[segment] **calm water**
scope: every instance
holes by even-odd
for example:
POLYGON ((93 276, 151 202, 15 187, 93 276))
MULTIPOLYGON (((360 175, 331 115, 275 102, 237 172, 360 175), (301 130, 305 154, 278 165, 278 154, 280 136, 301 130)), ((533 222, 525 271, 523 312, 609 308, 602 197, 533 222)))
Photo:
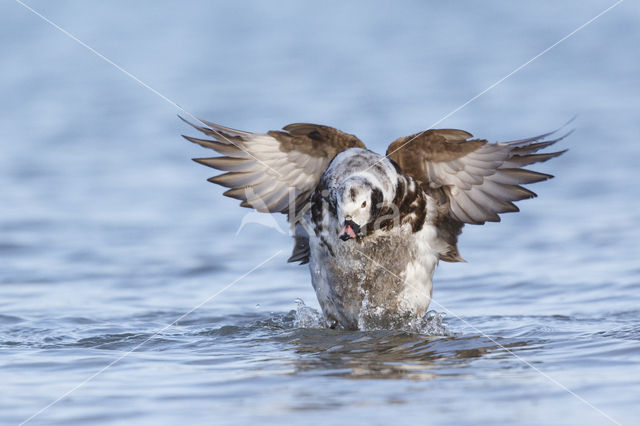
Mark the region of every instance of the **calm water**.
MULTIPOLYGON (((206 152, 181 140, 178 134, 191 131, 174 116, 179 110, 10 0, 0 7, 0 424, 19 424, 66 393, 73 392, 32 419, 29 424, 233 424, 244 423, 367 424, 408 423, 511 424, 609 424, 609 417, 625 424, 640 424, 640 177, 638 166, 640 155, 640 7, 631 0, 624 3, 437 126, 462 128, 492 140, 515 139, 556 128, 577 113, 576 132, 561 145, 571 152, 541 167, 558 178, 535 186, 539 199, 520 203, 522 213, 506 216, 501 224, 465 228, 460 249, 468 264, 442 264, 435 275, 435 316, 423 335, 387 331, 345 332, 317 328, 312 309, 318 308, 306 268, 287 264, 291 238, 268 227, 249 222, 237 233, 247 211, 221 196, 222 190, 204 181, 211 172, 189 160, 206 152)), ((324 122, 358 135, 372 148, 382 152, 391 140, 426 128, 610 5, 610 1, 422 3, 403 4, 266 2, 168 5, 154 2, 42 1, 29 2, 45 15, 192 113, 240 129, 263 131, 297 121, 324 122)))

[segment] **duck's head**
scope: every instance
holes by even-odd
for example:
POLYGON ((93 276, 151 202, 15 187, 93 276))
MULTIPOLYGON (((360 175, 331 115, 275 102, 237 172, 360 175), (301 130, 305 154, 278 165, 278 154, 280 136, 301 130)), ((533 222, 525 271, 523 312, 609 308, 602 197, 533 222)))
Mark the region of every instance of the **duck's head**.
POLYGON ((365 229, 373 220, 383 200, 383 193, 381 189, 376 187, 372 182, 360 176, 348 178, 338 189, 336 198, 337 204, 337 218, 341 228, 339 232, 339 238, 344 241, 357 238, 365 234, 365 229))

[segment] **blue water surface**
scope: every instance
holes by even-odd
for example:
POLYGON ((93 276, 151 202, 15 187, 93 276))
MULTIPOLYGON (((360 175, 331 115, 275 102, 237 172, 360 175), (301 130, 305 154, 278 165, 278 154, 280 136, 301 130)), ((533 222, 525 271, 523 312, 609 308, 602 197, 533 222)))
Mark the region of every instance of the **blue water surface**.
POLYGON ((609 7, 614 1, 354 2, 277 2, 27 1, 28 5, 129 73, 123 72, 13 0, 0 5, 0 424, 60 425, 110 424, 514 424, 640 424, 640 166, 640 6, 626 0, 461 109, 456 109, 609 7), (178 136, 194 132, 175 117, 189 113, 236 128, 259 132, 305 121, 328 124, 358 135, 370 148, 382 153, 393 139, 432 127, 461 128, 493 141, 516 139, 555 129, 577 114, 574 133, 560 144, 570 152, 537 168, 557 177, 534 187, 540 198, 520 203, 521 213, 504 216, 502 223, 466 227, 459 243, 466 264, 441 264, 436 273, 433 310, 446 315, 446 333, 348 332, 317 328, 311 309, 318 309, 307 268, 285 263, 292 245, 289 235, 251 222, 237 232, 247 211, 221 195, 224 190, 205 181, 213 172, 189 160, 209 153, 178 136))

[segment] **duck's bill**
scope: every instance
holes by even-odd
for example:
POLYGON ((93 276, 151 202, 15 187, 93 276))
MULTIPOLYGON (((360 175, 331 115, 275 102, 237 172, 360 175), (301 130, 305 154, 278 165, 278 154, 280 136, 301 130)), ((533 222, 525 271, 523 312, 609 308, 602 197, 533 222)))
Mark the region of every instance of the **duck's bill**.
POLYGON ((350 239, 355 239, 357 235, 355 230, 354 230, 352 225, 347 223, 348 224, 345 224, 339 236, 340 240, 346 241, 350 239))

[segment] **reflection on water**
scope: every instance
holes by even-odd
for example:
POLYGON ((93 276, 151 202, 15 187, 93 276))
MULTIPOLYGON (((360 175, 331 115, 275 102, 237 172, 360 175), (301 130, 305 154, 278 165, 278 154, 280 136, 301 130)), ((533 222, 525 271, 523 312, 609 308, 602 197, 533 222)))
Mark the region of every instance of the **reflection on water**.
POLYGON ((360 379, 396 379, 407 378, 419 380, 433 378, 441 374, 466 374, 463 369, 474 359, 490 353, 494 358, 509 350, 526 347, 531 341, 519 341, 515 339, 490 338, 486 336, 457 336, 443 322, 444 314, 430 311, 425 319, 423 332, 410 332, 385 330, 371 331, 357 331, 331 330, 320 325, 317 320, 320 315, 317 311, 311 310, 298 298, 297 309, 284 316, 275 316, 257 323, 283 329, 283 332, 271 337, 275 341, 285 343, 293 348, 300 356, 295 359, 295 374, 314 372, 315 374, 360 379), (305 326, 301 326, 301 317, 307 322, 305 326), (311 316, 317 317, 314 321, 308 322, 311 316))
POLYGON ((303 374, 310 371, 323 375, 338 376, 355 379, 401 379, 428 380, 443 375, 462 375, 473 374, 464 370, 476 359, 486 355, 497 356, 507 349, 511 350, 528 346, 526 341, 509 341, 499 340, 500 346, 486 337, 452 337, 424 336, 389 331, 367 332, 338 332, 314 329, 293 331, 277 338, 293 346, 300 356, 295 363, 295 374, 303 374))
MULTIPOLYGON (((42 338, 27 345, 33 349, 53 350, 58 349, 85 348, 116 353, 132 350, 140 346, 140 352, 171 350, 186 342, 193 342, 194 337, 199 338, 201 347, 216 348, 216 344, 227 345, 240 342, 252 344, 268 341, 293 350, 296 356, 286 361, 293 363, 294 370, 287 374, 302 375, 311 373, 321 376, 337 376, 355 379, 400 379, 405 378, 419 380, 433 379, 441 375, 463 375, 474 374, 465 370, 476 359, 486 356, 496 359, 513 356, 506 352, 540 346, 541 341, 532 338, 522 339, 489 338, 485 336, 457 335, 442 324, 440 314, 432 312, 429 319, 438 326, 439 335, 386 330, 372 331, 349 331, 328 329, 318 322, 320 315, 298 299, 296 309, 286 314, 248 315, 220 318, 210 317, 194 319, 182 322, 176 327, 157 334, 149 332, 137 333, 128 332, 112 333, 100 326, 85 333, 91 335, 75 339, 69 335, 45 335, 53 330, 11 329, 12 341, 5 335, 0 343, 0 348, 15 346, 23 334, 40 334, 42 338)), ((67 322, 76 326, 93 324, 83 318, 67 318, 67 322)), ((148 314, 137 319, 152 321, 167 314, 148 314)), ((21 323, 20 318, 3 316, 5 322, 21 323)))

